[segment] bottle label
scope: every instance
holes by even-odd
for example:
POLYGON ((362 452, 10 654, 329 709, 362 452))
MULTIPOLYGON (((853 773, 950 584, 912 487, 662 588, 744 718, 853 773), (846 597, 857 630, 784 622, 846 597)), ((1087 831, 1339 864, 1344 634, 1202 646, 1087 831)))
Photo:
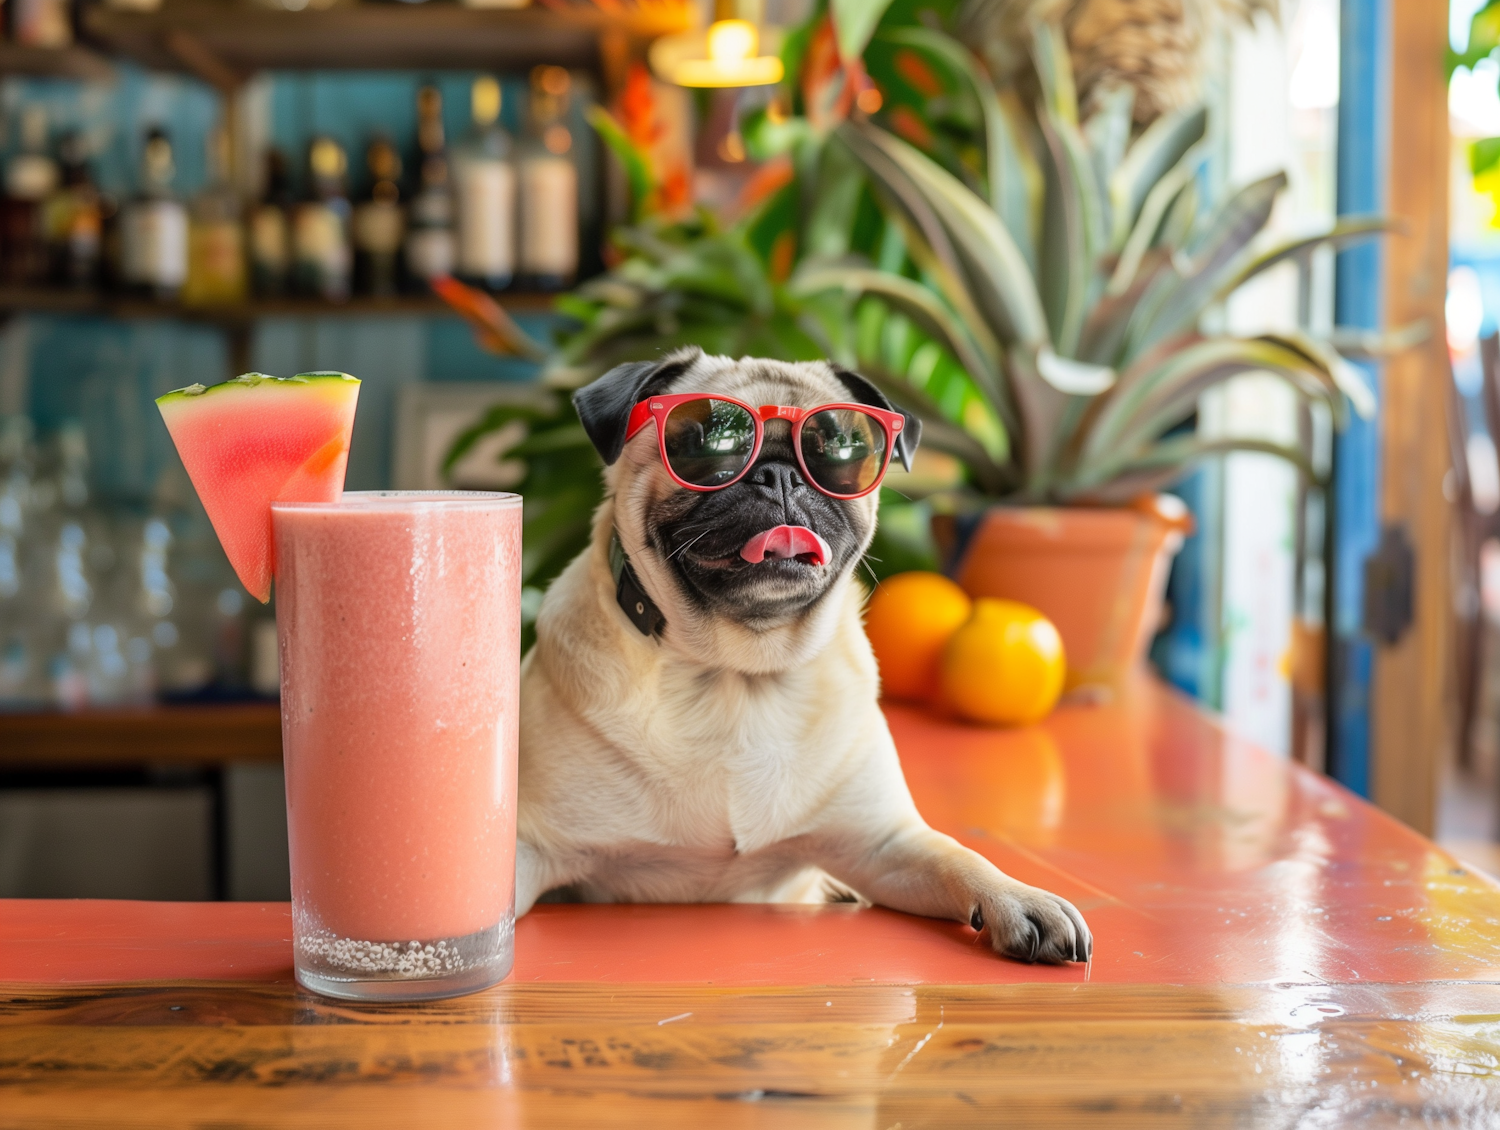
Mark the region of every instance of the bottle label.
POLYGON ((515 270, 515 244, 514 235, 516 192, 514 167, 508 162, 489 160, 474 160, 460 165, 459 190, 458 264, 461 274, 488 278, 509 277, 515 270))
POLYGON ((411 231, 406 240, 406 256, 408 268, 413 276, 426 280, 452 273, 454 268, 454 235, 448 228, 419 228, 411 231))
POLYGON ((250 249, 253 262, 260 268, 276 273, 285 272, 289 260, 286 218, 282 208, 272 205, 263 205, 252 213, 250 225, 250 249))
POLYGON ((168 289, 179 287, 186 281, 188 260, 188 225, 186 211, 179 202, 171 200, 146 200, 129 207, 122 228, 123 273, 129 282, 168 289))
POLYGON ((293 240, 296 258, 301 270, 315 277, 319 290, 333 291, 347 289, 351 266, 351 258, 343 217, 331 207, 320 203, 307 203, 297 208, 293 228, 293 240))
POLYGON ((354 214, 354 239, 356 247, 363 252, 378 254, 393 254, 401 248, 404 224, 402 212, 397 203, 386 201, 370 201, 359 205, 354 214))
POLYGON ((530 275, 570 278, 576 273, 578 260, 578 188, 576 167, 571 161, 561 157, 534 157, 522 164, 522 212, 521 257, 523 272, 530 275))
POLYGON ((184 301, 236 301, 243 297, 245 280, 242 231, 238 224, 232 221, 197 222, 190 226, 189 276, 183 294, 184 301))

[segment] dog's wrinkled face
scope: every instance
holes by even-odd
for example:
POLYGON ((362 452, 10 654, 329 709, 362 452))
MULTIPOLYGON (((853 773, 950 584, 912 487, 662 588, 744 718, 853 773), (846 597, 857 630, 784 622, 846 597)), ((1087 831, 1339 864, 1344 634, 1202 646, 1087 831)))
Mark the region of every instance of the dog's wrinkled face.
POLYGON ((624 365, 582 392, 577 399, 581 418, 608 462, 619 455, 612 472, 615 525, 645 585, 666 613, 670 632, 674 619, 727 622, 759 631, 789 626, 808 618, 855 568, 874 533, 879 492, 851 500, 831 498, 806 481, 793 449, 790 425, 784 420, 768 420, 757 461, 739 481, 716 491, 691 491, 676 483, 662 465, 654 422, 624 445, 623 411, 647 396, 691 392, 732 396, 748 404, 811 407, 843 401, 890 406, 865 380, 820 362, 795 364, 755 359, 734 360, 688 351, 622 375, 624 365), (605 426, 604 420, 619 421, 616 431, 605 426))
MULTIPOLYGON (((757 461, 743 478, 720 491, 700 492, 683 489, 664 474, 651 473, 652 487, 644 501, 642 531, 661 560, 667 563, 686 597, 705 613, 729 617, 743 623, 779 622, 802 614, 828 592, 834 581, 854 568, 875 531, 875 496, 854 500, 832 499, 806 482, 793 450, 790 425, 784 420, 769 420, 757 461), (783 526, 811 531, 823 544, 818 546, 798 535, 783 535, 779 553, 767 553, 755 540, 783 526)), ((850 398, 823 366, 798 366, 746 360, 717 370, 699 365, 673 382, 669 392, 722 392, 754 405, 773 404, 810 407, 850 398)))

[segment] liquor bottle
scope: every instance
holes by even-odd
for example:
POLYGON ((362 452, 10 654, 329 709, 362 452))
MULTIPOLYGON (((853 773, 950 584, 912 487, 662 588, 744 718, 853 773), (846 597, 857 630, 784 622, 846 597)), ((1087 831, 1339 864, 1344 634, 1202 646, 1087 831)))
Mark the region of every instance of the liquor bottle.
POLYGON ((443 129, 441 95, 435 86, 425 86, 418 93, 419 186, 411 204, 408 232, 405 241, 405 255, 407 271, 419 288, 425 289, 428 279, 453 273, 455 256, 453 221, 453 204, 443 129))
POLYGON ((367 146, 366 161, 371 182, 366 198, 354 210, 354 230, 356 287, 363 293, 382 296, 395 295, 399 280, 398 269, 405 224, 400 198, 401 160, 394 146, 385 138, 377 137, 367 146))
POLYGON ((347 154, 335 140, 327 136, 316 138, 309 147, 310 198, 296 206, 293 223, 294 270, 299 292, 333 301, 346 300, 350 293, 352 262, 349 233, 351 208, 346 192, 347 154))
POLYGON ((28 538, 34 538, 35 528, 32 482, 34 459, 32 421, 24 415, 0 416, 0 710, 34 708, 43 704, 48 697, 42 658, 47 618, 36 597, 34 553, 29 553, 28 538))
POLYGON ((267 297, 284 295, 288 289, 291 260, 289 221, 291 209, 290 177, 285 156, 279 149, 272 148, 266 152, 266 186, 261 202, 252 208, 248 219, 251 284, 256 295, 267 297))
POLYGON ((188 240, 188 273, 182 296, 184 303, 192 305, 219 305, 243 302, 247 287, 244 239, 239 199, 229 181, 229 138, 226 130, 218 128, 210 132, 207 150, 209 161, 209 183, 192 201, 188 240))
POLYGON ((152 127, 147 133, 141 169, 141 188, 138 196, 124 207, 120 220, 121 276, 127 287, 165 299, 175 299, 186 280, 188 253, 188 220, 186 207, 172 194, 171 186, 175 171, 171 142, 161 127, 152 127))
POLYGON ((454 161, 457 203, 457 263, 459 275, 494 290, 511 284, 515 273, 516 181, 512 140, 498 121, 501 108, 501 87, 496 79, 486 76, 476 79, 471 88, 472 129, 458 148, 454 161))
POLYGON ((19 45, 55 49, 69 46, 74 42, 70 0, 11 0, 6 6, 9 10, 10 38, 19 45))
POLYGON ((103 200, 90 175, 85 141, 77 131, 65 135, 58 144, 63 183, 47 198, 45 223, 50 247, 51 275, 56 282, 77 287, 97 285, 102 250, 103 200))
POLYGON ((5 280, 14 284, 34 284, 46 281, 50 267, 45 220, 45 201, 58 185, 59 173, 57 164, 47 152, 47 116, 44 106, 32 103, 23 109, 21 117, 21 152, 10 158, 5 167, 5 195, 0 204, 0 243, 2 247, 5 280))
POLYGON ((529 126, 520 156, 521 214, 521 272, 528 284, 543 289, 562 289, 570 285, 577 271, 579 207, 577 170, 572 157, 572 136, 566 122, 571 77, 565 67, 539 66, 532 70, 529 126))

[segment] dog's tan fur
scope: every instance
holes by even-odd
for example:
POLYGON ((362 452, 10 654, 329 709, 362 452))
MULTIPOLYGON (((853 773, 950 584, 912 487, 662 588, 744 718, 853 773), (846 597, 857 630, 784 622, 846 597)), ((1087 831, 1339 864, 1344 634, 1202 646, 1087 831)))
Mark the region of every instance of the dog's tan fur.
MULTIPOLYGON (((587 901, 801 901, 826 898, 842 884, 872 902, 912 913, 983 924, 996 951, 1026 960, 1084 959, 1093 944, 1082 918, 1067 901, 1011 879, 982 857, 925 825, 911 799, 878 699, 878 671, 861 623, 862 591, 849 565, 811 610, 778 623, 749 625, 697 611, 646 537, 642 522, 652 500, 678 488, 662 468, 652 426, 632 439, 606 475, 607 497, 595 518, 591 544, 550 587, 537 622, 537 643, 522 666, 517 914, 524 914, 543 893, 564 887, 587 901), (641 635, 617 606, 607 551, 616 529, 642 583, 667 617, 661 640, 641 635)), ((849 398, 827 365, 736 362, 708 356, 673 383, 670 391, 718 391, 755 403, 816 405, 849 398)), ((876 495, 844 505, 864 507, 873 534, 876 495)))

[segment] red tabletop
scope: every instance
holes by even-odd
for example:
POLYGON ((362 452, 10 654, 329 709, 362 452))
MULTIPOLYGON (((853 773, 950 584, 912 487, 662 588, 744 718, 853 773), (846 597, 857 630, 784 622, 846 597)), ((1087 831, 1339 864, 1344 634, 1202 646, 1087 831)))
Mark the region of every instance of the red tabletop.
MULTIPOLYGON (((897 705, 886 708, 914 796, 927 819, 1018 878, 1063 893, 1085 913, 1097 939, 1091 967, 1030 967, 994 957, 961 925, 850 907, 750 906, 541 906, 517 924, 515 982, 643 982, 740 986, 804 984, 975 984, 1080 981, 1163 984, 1342 983, 1500 980, 1500 886, 1331 782, 1235 739, 1196 707, 1155 683, 1143 683, 1127 701, 1108 706, 1063 708, 1041 727, 1009 731, 970 727, 897 705)), ((0 981, 56 984, 145 980, 285 980, 291 977, 290 915, 287 904, 0 900, 0 981)))

